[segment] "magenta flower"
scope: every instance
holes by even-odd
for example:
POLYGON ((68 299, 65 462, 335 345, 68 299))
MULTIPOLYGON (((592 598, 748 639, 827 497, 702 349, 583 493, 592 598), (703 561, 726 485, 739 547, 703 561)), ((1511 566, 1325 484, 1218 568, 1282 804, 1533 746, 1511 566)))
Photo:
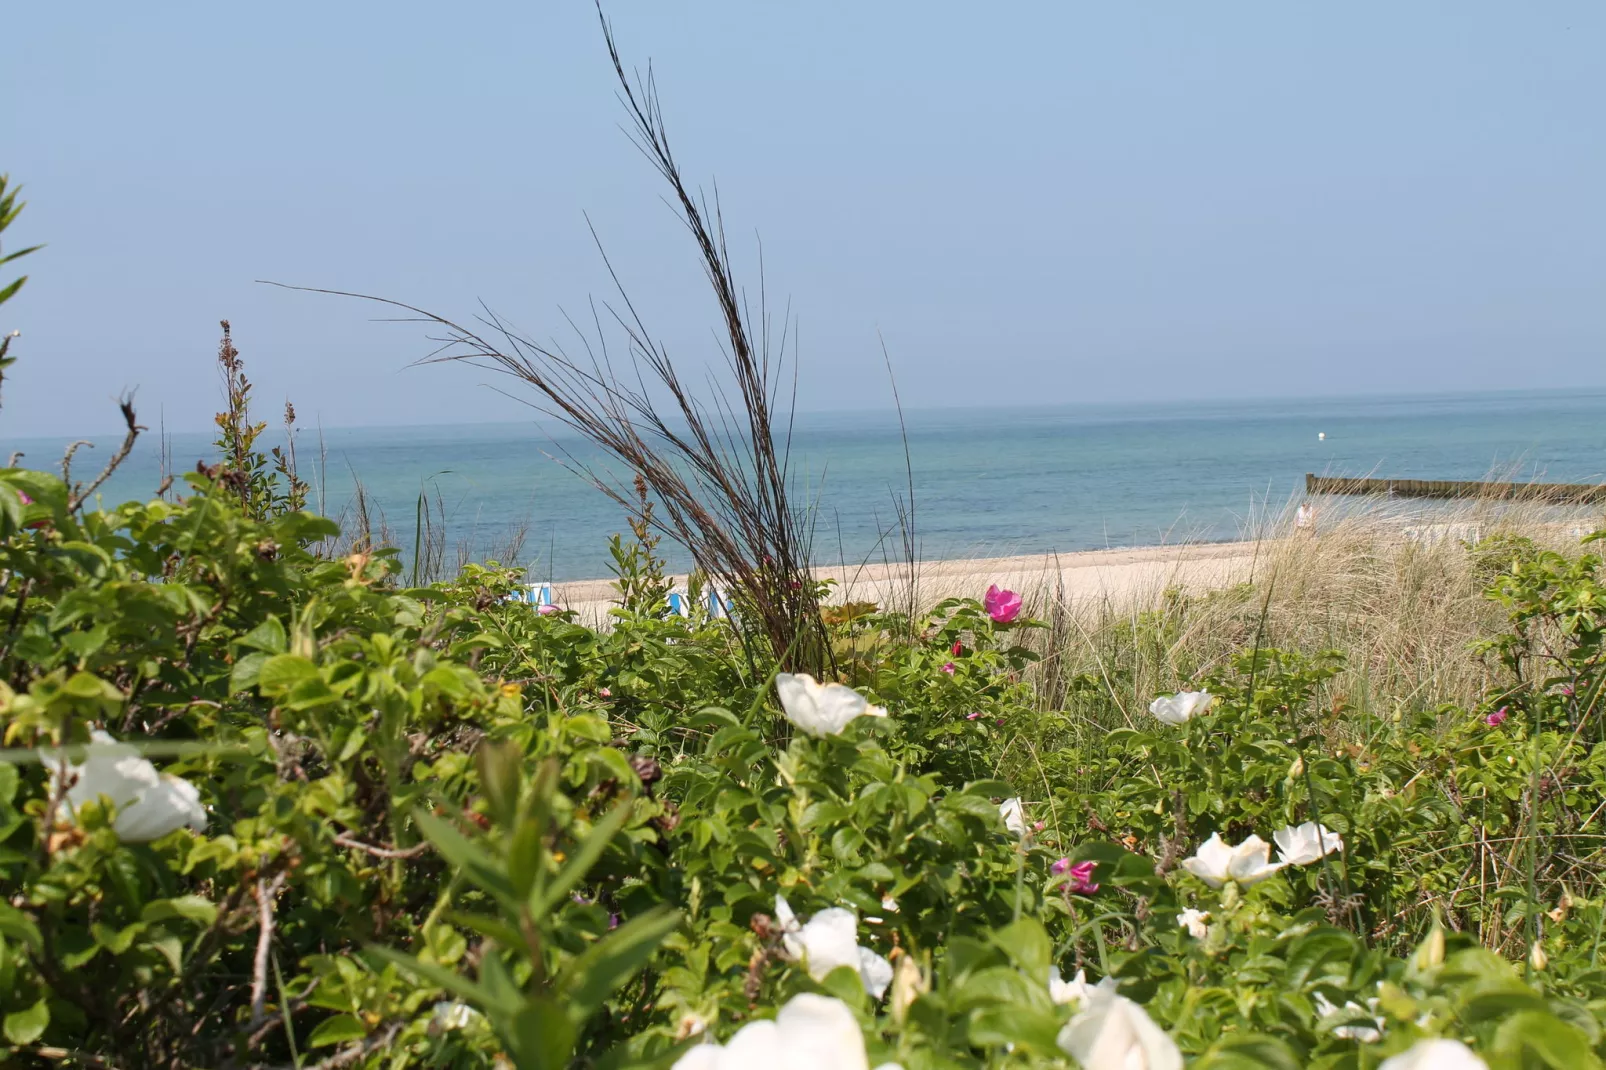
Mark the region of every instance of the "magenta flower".
POLYGON ((1509 711, 1508 707, 1502 707, 1483 718, 1485 722, 1489 727, 1498 727, 1509 717, 1509 711))
POLYGON ((607 698, 611 697, 611 689, 604 687, 599 689, 598 694, 600 697, 607 698))
POLYGON ((951 648, 951 654, 955 657, 962 656, 962 645, 960 641, 956 639, 951 648))
POLYGON ((979 711, 970 713, 966 717, 966 719, 972 721, 979 719, 983 714, 979 711))
POLYGON ((21 504, 25 506, 33 504, 33 499, 24 491, 18 489, 17 495, 21 504))
POLYGON ((1091 860, 1072 864, 1068 857, 1059 859, 1050 866, 1051 873, 1057 876, 1067 876, 1063 886, 1071 893, 1089 895, 1096 893, 1100 886, 1091 879, 1097 863, 1091 860))
POLYGON ((1566 684, 1562 684, 1559 689, 1561 694, 1567 697, 1572 697, 1575 695, 1575 691, 1572 685, 1566 684))
POLYGON ((1045 822, 1041 821, 1034 822, 1032 827, 1034 832, 1042 832, 1046 826, 1045 822))
POLYGON ((956 672, 956 665, 951 661, 944 664, 941 668, 941 672, 951 675, 956 672))
POLYGON ((1004 717, 1000 717, 995 720, 996 725, 1002 726, 1005 722, 1004 717))
POLYGON ((552 604, 544 604, 538 607, 538 613, 543 616, 549 616, 560 612, 560 608, 552 604))
POLYGON ((1013 591, 1001 590, 995 585, 991 585, 984 596, 983 604, 994 623, 1008 623, 1017 618, 1022 606, 1022 600, 1020 595, 1013 591))

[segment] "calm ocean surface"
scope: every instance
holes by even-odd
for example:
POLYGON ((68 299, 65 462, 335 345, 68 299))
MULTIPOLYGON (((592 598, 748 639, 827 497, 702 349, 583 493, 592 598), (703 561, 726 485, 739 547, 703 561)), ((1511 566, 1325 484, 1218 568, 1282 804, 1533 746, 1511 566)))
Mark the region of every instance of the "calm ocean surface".
MULTIPOLYGON (((1304 473, 1472 480, 1490 474, 1568 482, 1606 481, 1606 391, 1209 403, 1168 408, 1084 407, 914 411, 906 414, 922 555, 932 559, 1238 538, 1257 515, 1282 508, 1302 487, 1304 473)), ((594 455, 532 424, 324 430, 322 465, 317 431, 297 436, 301 471, 312 480, 329 516, 349 515, 355 474, 401 545, 411 544, 417 496, 424 489, 444 505, 450 546, 466 540, 478 554, 497 552, 520 526, 528 529, 522 557, 536 576, 561 580, 607 575, 606 537, 624 526, 619 508, 552 458, 564 447, 585 461, 594 455)), ((905 491, 904 449, 894 413, 800 414, 793 442, 793 466, 808 501, 817 503, 816 557, 823 563, 880 559, 898 553, 893 495, 905 491)), ((101 495, 105 503, 150 495, 160 482, 160 447, 151 433, 101 495)), ((67 439, 0 439, 0 450, 26 450, 26 465, 53 467, 67 439)), ((184 472, 211 453, 208 434, 180 434, 169 439, 174 466, 184 472)), ((102 436, 75 464, 80 478, 88 478, 116 445, 116 436, 102 436)), ((265 446, 283 439, 270 428, 265 446)))

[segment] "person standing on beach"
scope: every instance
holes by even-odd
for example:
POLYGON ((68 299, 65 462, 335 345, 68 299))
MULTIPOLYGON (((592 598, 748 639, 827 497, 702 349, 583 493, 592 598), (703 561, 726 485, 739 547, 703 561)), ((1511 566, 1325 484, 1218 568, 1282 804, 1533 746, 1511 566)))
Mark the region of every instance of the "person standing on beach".
POLYGON ((1297 533, 1309 537, 1313 537, 1315 533, 1314 522, 1314 511, 1309 501, 1307 500, 1301 503, 1296 512, 1295 524, 1297 533))

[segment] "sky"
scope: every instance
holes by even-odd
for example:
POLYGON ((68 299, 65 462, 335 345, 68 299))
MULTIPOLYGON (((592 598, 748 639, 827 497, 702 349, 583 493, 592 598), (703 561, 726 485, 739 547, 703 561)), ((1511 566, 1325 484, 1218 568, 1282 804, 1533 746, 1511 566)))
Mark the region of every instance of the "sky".
MULTIPOLYGON (((688 177, 719 194, 737 270, 756 295, 760 249, 771 304, 798 317, 800 409, 887 408, 883 339, 906 406, 1189 402, 1203 399, 1606 386, 1606 148, 1598 112, 1606 94, 1606 6, 1592 0, 1525 5, 1477 0, 1303 4, 915 3, 607 0, 626 62, 653 67, 677 155, 688 177)), ((361 302, 267 287, 256 279, 377 294, 466 318, 483 303, 534 337, 573 341, 564 319, 613 294, 594 231, 654 333, 684 369, 715 361, 717 317, 692 248, 651 169, 627 140, 594 8, 584 0, 231 4, 25 1, 8 9, 6 59, 0 66, 0 163, 29 203, 4 245, 48 244, 21 263, 31 280, 0 312, 0 328, 22 330, 0 402, 0 437, 92 433, 117 427, 116 395, 133 388, 144 423, 202 430, 217 407, 216 323, 229 318, 265 418, 293 399, 301 424, 331 427, 504 421, 528 414, 491 374, 460 366, 413 366, 431 347, 424 330, 361 302)))

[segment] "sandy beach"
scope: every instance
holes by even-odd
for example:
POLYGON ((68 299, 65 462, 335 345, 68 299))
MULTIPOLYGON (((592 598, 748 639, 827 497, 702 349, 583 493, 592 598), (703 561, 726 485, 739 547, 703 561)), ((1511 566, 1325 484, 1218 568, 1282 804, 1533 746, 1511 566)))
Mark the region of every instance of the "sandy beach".
MULTIPOLYGON (((1058 589, 1070 603, 1104 601, 1120 606, 1157 595, 1167 587, 1202 590, 1224 587, 1251 578, 1258 554, 1263 561, 1267 549, 1262 543, 1236 542, 1086 551, 1068 553, 922 562, 918 570, 919 599, 925 606, 954 595, 980 598, 990 583, 1030 594, 1058 589)), ((814 570, 817 577, 838 581, 829 602, 864 601, 883 603, 890 596, 903 598, 908 584, 908 566, 877 563, 845 569, 835 565, 814 570)), ((556 604, 576 611, 582 621, 595 624, 605 619, 614 595, 611 580, 599 579, 555 583, 553 593, 556 604)), ((673 577, 678 584, 684 583, 684 575, 673 577)))

